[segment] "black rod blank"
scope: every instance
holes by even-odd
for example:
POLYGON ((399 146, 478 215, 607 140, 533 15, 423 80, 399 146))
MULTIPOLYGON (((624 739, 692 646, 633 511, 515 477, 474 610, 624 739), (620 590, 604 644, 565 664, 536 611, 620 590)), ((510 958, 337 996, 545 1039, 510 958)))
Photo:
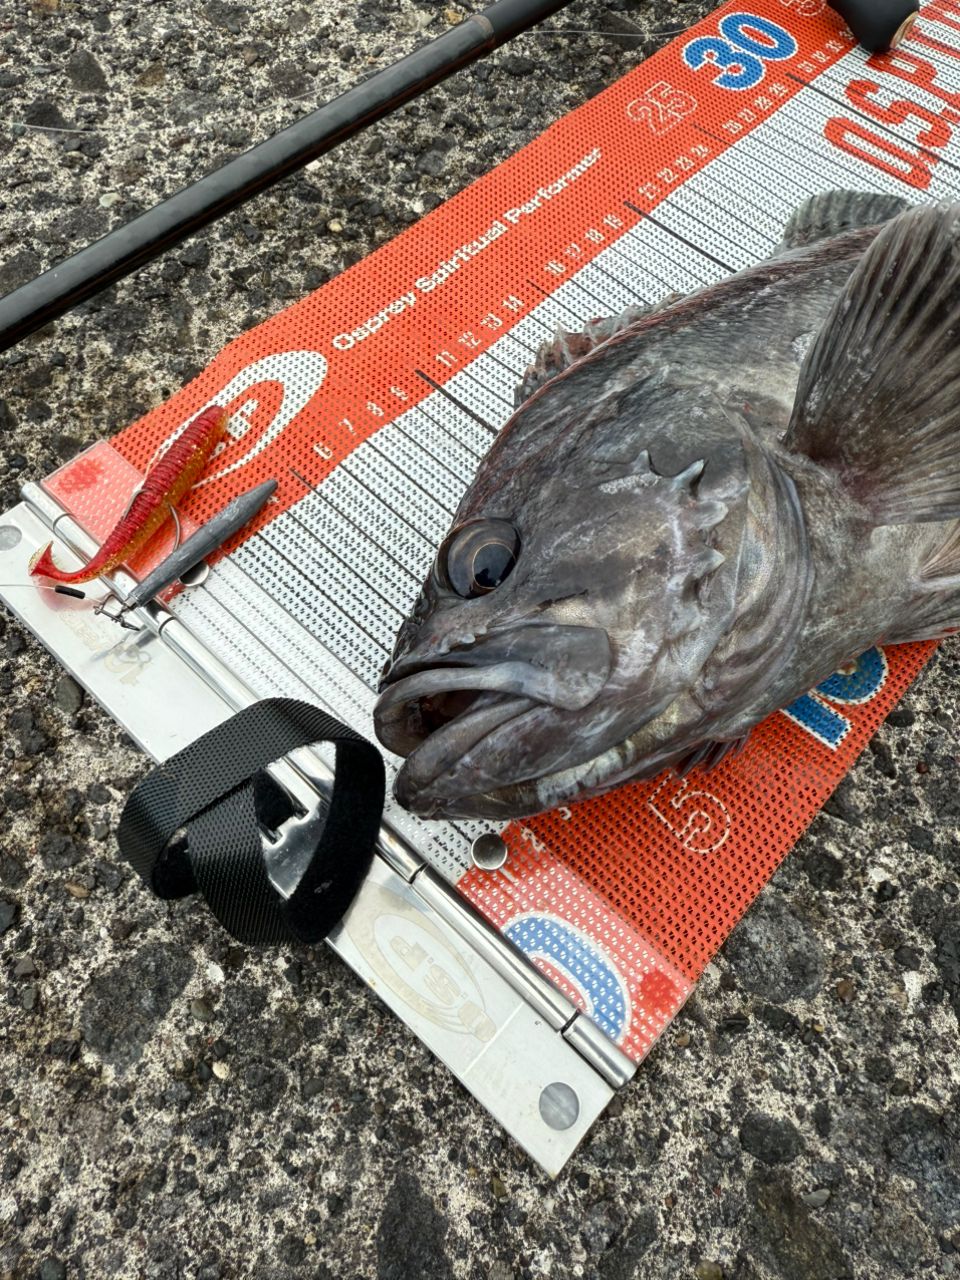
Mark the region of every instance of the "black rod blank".
POLYGON ((852 32, 862 46, 872 52, 884 52, 897 45, 908 32, 920 9, 919 0, 828 0, 830 6, 846 21, 852 32))
POLYGON ((0 300, 0 351, 4 350, 217 219, 478 58, 566 6, 571 0, 499 0, 490 6, 307 115, 280 132, 53 267, 0 300))

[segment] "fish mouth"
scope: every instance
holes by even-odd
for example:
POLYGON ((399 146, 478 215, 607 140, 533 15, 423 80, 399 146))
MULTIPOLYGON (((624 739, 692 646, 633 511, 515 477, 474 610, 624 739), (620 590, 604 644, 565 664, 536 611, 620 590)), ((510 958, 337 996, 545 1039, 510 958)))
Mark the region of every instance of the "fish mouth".
POLYGON ((412 653, 395 662, 382 683, 382 691, 373 713, 377 737, 389 751, 406 758, 395 785, 395 793, 402 806, 427 816, 436 811, 435 783, 456 771, 462 772, 465 761, 475 757, 489 737, 501 737, 505 726, 533 713, 579 711, 591 704, 604 688, 612 666, 610 644, 606 632, 599 628, 563 627, 550 624, 490 636, 466 646, 453 648, 438 658, 412 653))
POLYGON ((520 703, 524 708, 534 705, 534 699, 521 695, 522 673, 513 671, 505 664, 506 669, 490 668, 479 671, 443 665, 433 666, 411 674, 386 689, 377 702, 374 714, 377 735, 382 744, 397 755, 408 757, 430 739, 456 725, 462 732, 465 747, 477 740, 470 730, 476 725, 489 723, 490 732, 504 721, 500 714, 520 703))

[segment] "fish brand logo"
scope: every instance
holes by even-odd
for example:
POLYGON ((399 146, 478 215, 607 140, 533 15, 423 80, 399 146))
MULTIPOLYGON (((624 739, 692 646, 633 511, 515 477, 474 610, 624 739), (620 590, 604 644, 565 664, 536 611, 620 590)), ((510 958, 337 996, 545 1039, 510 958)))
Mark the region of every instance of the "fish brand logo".
POLYGON ((117 645, 115 641, 108 649, 104 650, 104 636, 90 620, 78 611, 64 609, 58 613, 58 619, 85 647, 88 651, 102 658, 104 669, 119 677, 119 683, 130 686, 137 684, 142 673, 152 660, 151 654, 140 646, 132 645, 117 645))
POLYGON ((151 657, 149 653, 138 647, 128 645, 113 649, 104 656, 104 665, 107 670, 119 677, 119 682, 126 685, 136 685, 141 674, 151 661, 151 657))
POLYGON ((665 80, 648 88, 642 96, 630 102, 626 109, 627 116, 636 123, 646 123, 652 133, 659 136, 668 133, 697 110, 698 102, 693 96, 675 88, 665 80))

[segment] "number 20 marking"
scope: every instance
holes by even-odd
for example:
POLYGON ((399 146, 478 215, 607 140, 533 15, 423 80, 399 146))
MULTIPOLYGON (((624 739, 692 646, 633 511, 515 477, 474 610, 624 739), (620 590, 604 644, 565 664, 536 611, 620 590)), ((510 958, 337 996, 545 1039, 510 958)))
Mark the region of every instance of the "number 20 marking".
POLYGON ((719 23, 720 35, 700 37, 688 43, 682 51, 687 65, 694 70, 710 67, 721 70, 712 82, 719 87, 735 91, 747 91, 758 85, 765 77, 767 61, 780 61, 793 57, 800 47, 790 32, 772 21, 750 13, 735 12, 725 16, 719 23))

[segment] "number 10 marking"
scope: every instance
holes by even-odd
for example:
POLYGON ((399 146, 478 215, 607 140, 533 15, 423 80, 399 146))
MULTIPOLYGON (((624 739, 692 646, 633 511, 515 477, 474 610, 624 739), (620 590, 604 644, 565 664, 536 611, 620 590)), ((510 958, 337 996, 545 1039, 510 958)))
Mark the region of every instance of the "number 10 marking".
POLYGON ((847 705, 859 705, 870 701, 886 683, 888 668, 886 656, 880 648, 873 648, 865 653, 849 668, 836 673, 820 684, 814 692, 804 695, 783 710, 783 714, 826 746, 836 749, 847 736, 852 726, 849 720, 828 704, 847 705))

